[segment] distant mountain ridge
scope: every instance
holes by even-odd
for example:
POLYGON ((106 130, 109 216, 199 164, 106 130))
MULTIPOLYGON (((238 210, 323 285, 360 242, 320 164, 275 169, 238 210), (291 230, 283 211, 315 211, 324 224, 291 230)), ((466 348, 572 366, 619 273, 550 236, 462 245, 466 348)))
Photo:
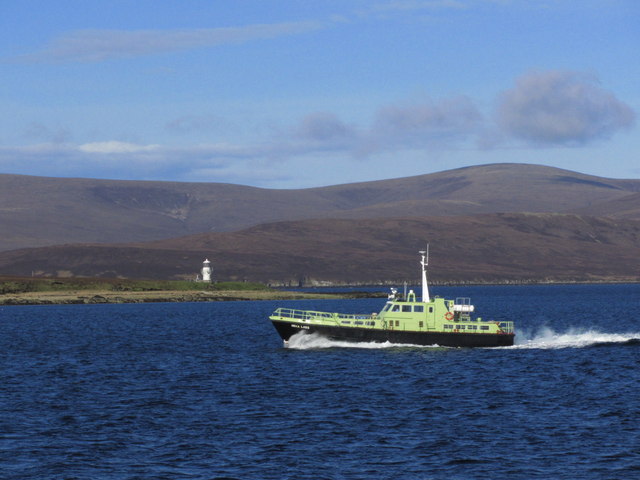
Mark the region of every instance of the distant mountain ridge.
POLYGON ((417 252, 430 242, 430 278, 440 282, 509 282, 640 281, 640 221, 562 214, 539 213, 535 214, 512 213, 440 217, 413 217, 378 219, 322 219, 269 223, 234 232, 205 233, 175 239, 135 244, 87 245, 77 244, 0 252, 0 273, 15 275, 113 277, 166 279, 175 278, 194 279, 205 257, 213 261, 214 279, 258 281, 277 285, 320 284, 361 284, 418 281, 417 252))
POLYGON ((640 180, 607 179, 550 167, 521 164, 493 164, 396 179, 295 190, 279 190, 218 183, 190 183, 51 178, 0 174, 0 251, 21 248, 73 243, 144 242, 200 233, 233 231, 269 222, 330 218, 358 219, 415 216, 450 216, 512 212, 547 212, 574 213, 640 220, 640 180))
POLYGON ((444 282, 507 282, 640 281, 640 180, 607 179, 538 165, 500 164, 464 168, 414 177, 296 190, 273 190, 225 184, 60 179, 0 175, 0 248, 0 275, 73 276, 169 279, 195 277, 204 258, 212 259, 215 279, 259 281, 278 285, 383 283, 417 279, 417 251, 431 243, 433 280, 444 282))

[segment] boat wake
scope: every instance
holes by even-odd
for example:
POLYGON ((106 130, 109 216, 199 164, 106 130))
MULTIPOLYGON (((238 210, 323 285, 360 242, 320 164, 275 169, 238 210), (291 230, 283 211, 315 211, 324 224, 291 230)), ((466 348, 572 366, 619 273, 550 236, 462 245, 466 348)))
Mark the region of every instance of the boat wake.
POLYGON ((303 350, 312 349, 345 348, 376 349, 401 348, 444 348, 437 345, 425 346, 410 344, 401 344, 386 342, 382 343, 378 342, 351 342, 328 339, 317 333, 308 334, 303 331, 292 336, 286 345, 287 348, 303 350))
POLYGON ((503 348, 516 349, 546 349, 579 348, 613 345, 640 345, 640 333, 605 333, 594 330, 574 329, 573 328, 563 333, 557 332, 549 328, 545 328, 534 334, 528 334, 525 332, 516 332, 516 345, 503 348))
MULTIPOLYGON (((563 333, 555 331, 549 328, 545 328, 533 334, 524 332, 517 332, 515 345, 507 347, 489 347, 493 349, 555 349, 595 347, 617 345, 636 346, 640 345, 640 333, 605 333, 594 330, 570 329, 563 333)), ((351 342, 329 339, 317 333, 309 334, 305 332, 300 332, 291 337, 286 347, 290 349, 305 350, 315 349, 346 348, 374 349, 405 348, 439 349, 448 348, 435 345, 428 346, 409 344, 401 344, 386 342, 382 343, 374 342, 351 342)))

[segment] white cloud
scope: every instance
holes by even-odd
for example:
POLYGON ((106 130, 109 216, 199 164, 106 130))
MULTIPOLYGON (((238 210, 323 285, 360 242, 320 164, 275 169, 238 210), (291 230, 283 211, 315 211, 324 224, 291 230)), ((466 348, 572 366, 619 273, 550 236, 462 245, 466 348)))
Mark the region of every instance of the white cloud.
POLYGON ((163 30, 139 30, 135 31, 115 30, 85 30, 73 31, 55 39, 41 51, 21 56, 17 60, 29 63, 50 62, 58 63, 75 62, 97 62, 120 58, 129 58, 204 47, 213 47, 225 44, 243 43, 251 41, 305 33, 324 27, 323 23, 310 21, 270 24, 259 24, 244 26, 207 29, 163 30))
MULTIPOLYGON (((0 171, 28 174, 126 179, 209 181, 228 181, 232 178, 242 184, 241 175, 258 176, 270 172, 267 177, 279 178, 305 166, 321 169, 321 165, 345 165, 345 159, 366 158, 373 166, 382 159, 417 158, 429 153, 429 158, 454 150, 460 151, 476 143, 495 150, 513 140, 524 140, 535 145, 563 146, 586 143, 597 138, 605 138, 633 123, 634 114, 630 108, 595 83, 593 79, 573 73, 544 72, 526 75, 517 80, 515 87, 501 95, 497 117, 501 129, 496 127, 489 138, 490 123, 471 99, 463 96, 392 104, 380 108, 368 124, 354 125, 329 112, 310 113, 288 128, 284 128, 267 138, 255 138, 248 142, 226 142, 181 146, 135 143, 112 140, 79 144, 53 142, 19 147, 0 147, 0 171)), ((220 119, 206 116, 185 116, 167 127, 188 132, 194 129, 209 128, 220 119)))
POLYGON ((80 145, 76 148, 81 152, 95 154, 112 154, 135 153, 157 151, 161 148, 159 145, 139 145, 126 142, 114 141, 106 141, 104 142, 100 142, 88 143, 80 145))
POLYGON ((631 108, 599 85, 594 77, 573 72, 553 71, 527 73, 517 79, 515 87, 504 92, 499 99, 497 114, 497 121, 504 132, 513 137, 537 145, 582 145, 597 139, 608 138, 619 130, 632 126, 635 120, 635 114, 631 108))
POLYGON ((37 171, 39 175, 89 177, 123 179, 179 179, 188 175, 190 171, 200 168, 214 169, 232 163, 234 159, 256 156, 244 146, 223 145, 194 146, 181 148, 158 145, 141 145, 116 141, 106 141, 79 145, 51 143, 17 147, 0 147, 0 170, 21 174, 32 174, 37 171))

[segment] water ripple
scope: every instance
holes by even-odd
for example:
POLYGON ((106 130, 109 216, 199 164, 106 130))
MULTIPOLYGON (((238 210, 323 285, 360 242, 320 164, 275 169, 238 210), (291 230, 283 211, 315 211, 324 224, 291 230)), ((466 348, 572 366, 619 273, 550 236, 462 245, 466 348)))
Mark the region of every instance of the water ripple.
MULTIPOLYGON (((571 307, 579 308, 583 297, 559 294, 577 291, 566 286, 558 289, 487 289, 483 301, 493 299, 501 312, 517 311, 525 294, 536 315, 519 322, 518 345, 500 349, 459 349, 364 343, 355 345, 308 337, 285 349, 266 318, 276 305, 269 301, 211 305, 204 304, 0 308, 0 469, 3 479, 261 479, 476 479, 514 480, 540 478, 595 480, 638 477, 640 434, 636 424, 640 414, 640 335, 632 318, 609 329, 597 316, 570 317, 571 307), (558 292, 559 303, 548 306, 550 292, 558 292), (567 311, 557 317, 558 305, 567 311)), ((347 311, 373 311, 366 300, 338 302, 347 311)), ((634 297, 624 285, 616 302, 631 302, 624 309, 632 309, 634 297)), ((599 301, 610 304, 616 289, 606 288, 599 301)), ((591 302, 599 300, 593 289, 587 288, 591 302)))

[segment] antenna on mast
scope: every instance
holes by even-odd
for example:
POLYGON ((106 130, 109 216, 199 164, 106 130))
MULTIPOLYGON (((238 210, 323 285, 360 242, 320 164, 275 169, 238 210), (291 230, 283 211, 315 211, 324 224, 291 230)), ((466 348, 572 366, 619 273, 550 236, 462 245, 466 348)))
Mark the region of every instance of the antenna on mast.
POLYGON ((428 288, 427 278, 426 273, 428 262, 429 244, 427 244, 427 249, 419 252, 421 255, 421 262, 420 262, 422 269, 422 302, 430 302, 430 298, 428 288))

